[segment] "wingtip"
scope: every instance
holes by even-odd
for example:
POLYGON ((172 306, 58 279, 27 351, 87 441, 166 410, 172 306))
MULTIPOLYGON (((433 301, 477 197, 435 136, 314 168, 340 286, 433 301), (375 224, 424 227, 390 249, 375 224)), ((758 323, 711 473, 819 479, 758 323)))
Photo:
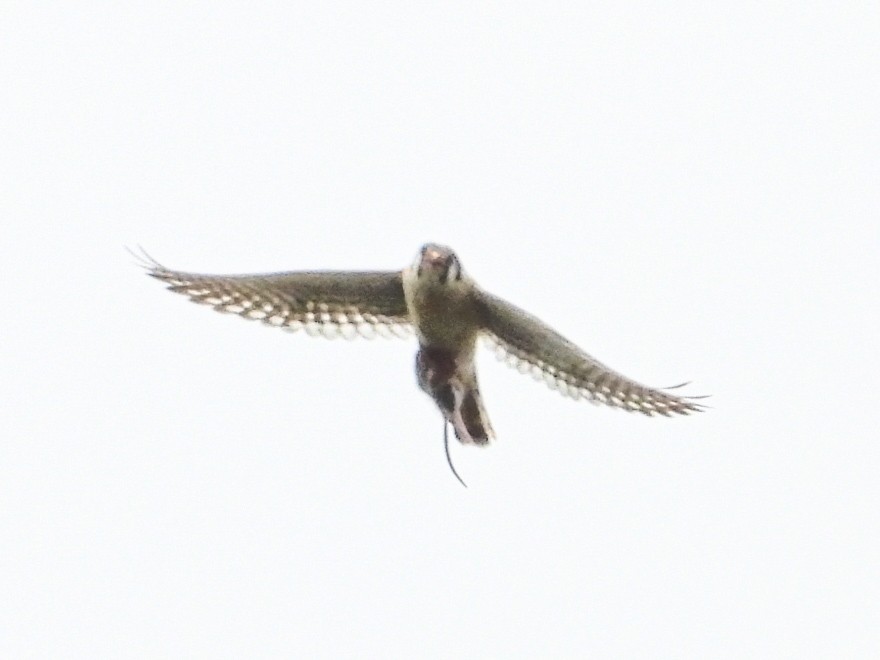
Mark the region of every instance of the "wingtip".
POLYGON ((685 397, 680 400, 682 405, 675 412, 684 415, 688 415, 692 413, 696 413, 703 412, 711 408, 711 407, 701 403, 696 403, 691 401, 692 399, 701 398, 706 398, 704 397, 685 397))
POLYGON ((167 270, 163 265, 154 258, 139 244, 136 245, 137 251, 128 246, 123 247, 134 259, 136 264, 147 271, 149 275, 155 276, 157 271, 167 270))
POLYGON ((661 389, 666 390, 670 390, 679 389, 691 384, 692 381, 686 381, 672 386, 668 386, 660 388, 661 389))
MULTIPOLYGON (((677 394, 673 396, 678 399, 685 405, 681 412, 688 413, 685 411, 700 412, 711 407, 701 403, 691 403, 691 402, 704 399, 711 398, 711 394, 697 395, 679 395, 677 394)), ((691 380, 676 385, 660 388, 663 391, 667 391, 679 389, 691 384, 691 380)))

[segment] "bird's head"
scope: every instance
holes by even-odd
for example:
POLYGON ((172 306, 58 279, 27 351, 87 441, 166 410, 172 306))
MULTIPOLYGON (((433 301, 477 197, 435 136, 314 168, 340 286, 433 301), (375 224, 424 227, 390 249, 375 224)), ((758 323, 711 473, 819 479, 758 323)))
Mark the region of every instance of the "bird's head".
POLYGON ((422 246, 412 267, 418 279, 434 281, 444 284, 461 281, 463 275, 463 270, 456 254, 448 247, 432 243, 428 243, 422 246))

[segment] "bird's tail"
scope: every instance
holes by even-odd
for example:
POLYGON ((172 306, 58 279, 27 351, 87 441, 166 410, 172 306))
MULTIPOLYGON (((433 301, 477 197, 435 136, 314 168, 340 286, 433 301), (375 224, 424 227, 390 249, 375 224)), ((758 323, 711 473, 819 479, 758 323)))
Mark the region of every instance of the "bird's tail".
POLYGON ((455 404, 450 412, 449 419, 453 426, 457 439, 464 444, 470 444, 485 445, 495 436, 478 388, 474 385, 465 389, 454 391, 455 404))

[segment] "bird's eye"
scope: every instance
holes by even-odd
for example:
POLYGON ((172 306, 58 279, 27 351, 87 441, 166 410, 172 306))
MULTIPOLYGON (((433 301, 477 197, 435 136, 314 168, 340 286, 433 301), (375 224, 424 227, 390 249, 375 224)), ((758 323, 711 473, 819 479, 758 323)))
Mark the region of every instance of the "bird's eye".
POLYGON ((457 281, 461 279, 461 272, 460 265, 455 255, 451 254, 446 258, 445 265, 445 271, 443 279, 444 281, 457 281))
POLYGON ((458 261, 458 257, 451 253, 446 261, 446 267, 449 272, 449 279, 457 281, 461 279, 461 265, 458 261))

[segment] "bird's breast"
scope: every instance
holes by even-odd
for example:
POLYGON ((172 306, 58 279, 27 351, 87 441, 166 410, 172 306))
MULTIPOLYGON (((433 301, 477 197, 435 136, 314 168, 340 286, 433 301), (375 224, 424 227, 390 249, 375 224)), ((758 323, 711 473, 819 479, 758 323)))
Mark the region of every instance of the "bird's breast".
POLYGON ((421 283, 415 277, 404 285, 409 314, 422 345, 461 352, 467 355, 472 354, 479 326, 469 287, 459 286, 450 286, 437 283, 421 283))

